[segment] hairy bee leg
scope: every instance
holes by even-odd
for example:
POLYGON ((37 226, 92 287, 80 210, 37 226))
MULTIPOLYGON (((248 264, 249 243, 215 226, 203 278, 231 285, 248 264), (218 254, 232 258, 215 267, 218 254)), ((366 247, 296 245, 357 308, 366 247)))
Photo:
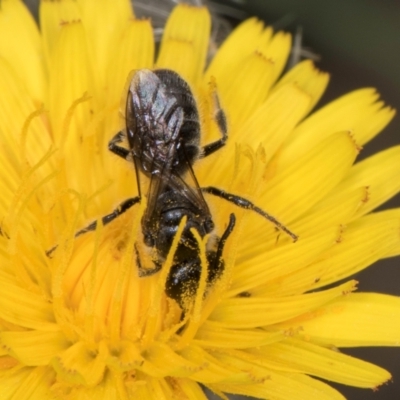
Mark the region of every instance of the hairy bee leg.
POLYGON ((216 261, 217 263, 221 261, 225 244, 228 238, 232 232, 234 228, 236 222, 236 218, 234 214, 232 213, 231 212, 228 225, 220 239, 218 245, 216 253, 216 261))
POLYGON ((156 273, 161 270, 162 266, 163 265, 159 263, 154 261, 155 267, 150 269, 144 268, 143 268, 141 264, 140 257, 136 244, 135 243, 136 262, 138 267, 139 273, 139 277, 144 277, 152 275, 156 273))
MULTIPOLYGON (((131 208, 131 207, 140 202, 141 198, 137 195, 136 197, 128 199, 119 204, 117 208, 116 208, 109 214, 105 215, 102 219, 102 225, 107 225, 108 224, 131 208)), ((86 227, 78 231, 74 236, 77 237, 83 234, 96 229, 97 225, 97 221, 94 221, 86 227)))
POLYGON ((217 248, 215 252, 208 252, 207 256, 209 265, 208 273, 208 277, 207 279, 209 284, 212 284, 215 280, 221 276, 224 270, 223 250, 226 242, 233 230, 235 225, 236 219, 235 215, 231 212, 228 225, 223 234, 219 239, 217 248))
POLYGON ((287 234, 295 241, 297 242, 298 236, 292 232, 284 225, 274 217, 252 203, 248 200, 242 197, 232 194, 228 193, 223 190, 213 187, 205 187, 201 189, 202 191, 224 199, 234 204, 239 207, 250 210, 254 211, 262 216, 274 224, 277 228, 281 230, 287 234))
MULTIPOLYGON (((110 213, 102 217, 102 224, 107 225, 119 216, 124 213, 133 206, 139 202, 142 199, 138 196, 136 197, 128 199, 119 204, 119 206, 110 213)), ((75 233, 75 238, 79 236, 88 232, 93 231, 96 229, 98 221, 94 221, 84 228, 75 233)), ((56 245, 50 249, 46 253, 47 257, 51 257, 51 255, 58 246, 56 245)))
POLYGON ((227 128, 227 122, 226 115, 220 104, 219 98, 216 92, 214 90, 213 95, 215 107, 215 111, 214 118, 216 122, 220 132, 222 136, 222 138, 203 147, 201 153, 201 157, 205 158, 206 157, 220 149, 225 145, 228 137, 227 134, 228 129, 227 128))
POLYGON ((120 144, 123 140, 125 135, 123 131, 119 131, 109 142, 108 147, 109 150, 118 156, 128 161, 131 160, 132 155, 130 151, 130 150, 127 149, 118 145, 119 142, 120 144))

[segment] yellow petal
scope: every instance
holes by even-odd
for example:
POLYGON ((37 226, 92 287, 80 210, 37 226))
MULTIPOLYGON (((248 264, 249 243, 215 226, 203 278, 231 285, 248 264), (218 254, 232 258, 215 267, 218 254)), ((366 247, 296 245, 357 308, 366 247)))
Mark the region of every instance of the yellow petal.
POLYGON ((20 143, 16 134, 21 132, 25 119, 34 106, 28 95, 20 83, 18 77, 12 70, 9 65, 0 58, 0 89, 2 93, 0 97, 0 128, 2 135, 1 145, 2 163, 1 168, 3 169, 4 183, 2 194, 4 193, 5 199, 10 199, 10 195, 15 191, 20 175, 20 154, 18 150, 20 143), (14 118, 7 118, 10 114, 14 118))
POLYGON ((92 28, 90 29, 96 30, 96 35, 99 35, 99 42, 102 35, 106 35, 100 31, 102 27, 107 31, 110 26, 115 29, 116 26, 120 25, 130 18, 134 17, 134 15, 130 0, 103 0, 101 7, 98 7, 98 2, 95 0, 77 0, 77 2, 82 11, 82 14, 85 19, 85 23, 92 28), (98 9, 102 8, 102 10, 98 9))
POLYGON ((125 372, 134 369, 143 364, 144 360, 140 353, 140 349, 135 343, 130 340, 120 340, 117 345, 113 347, 110 351, 111 355, 106 364, 113 369, 120 370, 118 371, 125 372))
MULTIPOLYGON (((256 146, 263 143, 266 153, 266 157, 264 162, 267 163, 296 125, 305 115, 310 103, 310 97, 296 86, 292 84, 288 84, 271 94, 263 104, 257 108, 251 107, 248 111, 253 113, 244 124, 232 124, 233 129, 228 132, 228 146, 236 141, 256 146)), ((252 103, 253 99, 247 103, 252 103)), ((227 160, 232 163, 229 159, 227 160)))
POLYGON ((273 36, 266 49, 263 55, 271 59, 274 65, 273 82, 279 77, 283 69, 286 64, 288 57, 290 53, 291 43, 291 36, 287 32, 279 31, 273 36))
POLYGON ((241 329, 250 328, 275 324, 304 313, 309 312, 321 306, 331 300, 337 297, 342 296, 355 289, 355 281, 350 281, 332 289, 319 292, 302 295, 286 297, 273 296, 269 297, 243 297, 227 299, 222 300, 215 308, 210 316, 210 320, 218 322, 228 327, 241 329))
MULTIPOLYGON (((76 158, 80 153, 73 150, 79 147, 82 139, 86 132, 80 128, 88 125, 90 118, 90 108, 87 100, 84 96, 91 88, 85 33, 82 24, 78 22, 63 24, 51 61, 50 88, 49 98, 50 104, 50 116, 53 128, 54 138, 57 144, 62 140, 67 140, 65 152, 73 152, 76 158)), ((86 170, 79 165, 80 169, 70 171, 79 176, 79 171, 86 170)), ((74 158, 74 162, 78 161, 74 158)))
POLYGON ((190 379, 180 379, 176 381, 176 387, 174 387, 174 394, 179 398, 184 398, 190 400, 207 400, 208 398, 203 391, 198 383, 190 379))
POLYGON ((249 379, 246 373, 221 362, 203 349, 201 347, 191 344, 180 351, 180 354, 189 361, 201 366, 201 370, 192 374, 191 378, 199 382, 204 383, 229 382, 235 382, 240 383, 247 382, 249 379))
POLYGON ((26 328, 44 330, 54 331, 58 330, 57 325, 55 323, 52 307, 52 305, 39 295, 36 295, 30 291, 19 287, 10 279, 6 279, 3 275, 0 280, 2 289, 2 294, 0 297, 0 318, 1 318, 9 322, 26 328))
MULTIPOLYGON (((78 4, 81 12, 81 18, 85 31, 92 69, 93 77, 96 89, 103 89, 109 79, 108 70, 109 61, 112 57, 113 49, 123 46, 121 42, 121 34, 133 17, 133 11, 129 0, 102 0, 100 7, 95 0, 78 0, 78 4)), ((107 95, 102 94, 98 97, 106 99, 107 95)), ((124 48, 125 51, 130 52, 130 48, 124 48)))
POLYGON ((348 385, 364 388, 375 388, 380 385, 389 380, 391 376, 386 370, 374 365, 343 354, 334 349, 325 348, 318 345, 301 340, 292 338, 286 340, 251 352, 262 359, 268 359, 268 363, 276 363, 276 368, 296 368, 298 372, 314 376, 328 380, 348 385))
POLYGON ((271 94, 288 84, 294 84, 307 94, 310 98, 309 106, 307 111, 310 111, 318 101, 326 89, 329 79, 329 74, 320 71, 316 68, 311 60, 304 60, 296 65, 281 78, 274 87, 271 94))
POLYGON ((228 65, 235 65, 247 57, 261 48, 264 49, 270 41, 272 36, 272 29, 267 27, 264 31, 263 23, 259 21, 254 17, 243 22, 232 32, 221 46, 215 56, 212 60, 206 72, 205 77, 206 84, 209 80, 212 75, 217 78, 217 82, 219 85, 219 77, 222 80, 229 71, 226 67, 228 65))
POLYGON ((9 354, 16 358, 24 365, 31 366, 48 365, 52 358, 67 348, 69 345, 64 335, 61 331, 23 331, 19 332, 5 331, 0 333, 0 343, 8 348, 9 354))
POLYGON ((368 199, 363 206, 355 213, 354 218, 359 217, 379 206, 400 191, 400 165, 399 161, 400 157, 400 146, 395 146, 380 152, 358 163, 353 166, 344 180, 336 187, 333 201, 336 201, 336 197, 341 193, 347 193, 352 190, 361 185, 368 187, 368 199))
POLYGON ((159 377, 169 376, 186 377, 191 375, 195 371, 201 369, 198 365, 187 360, 172 350, 170 346, 162 343, 154 342, 150 348, 146 350, 146 361, 151 364, 151 366, 144 363, 139 369, 147 373, 152 376, 159 377))
POLYGON ((287 33, 279 32, 273 36, 273 32, 270 27, 264 28, 261 22, 254 18, 246 21, 239 25, 223 44, 216 55, 213 59, 205 75, 207 82, 211 76, 216 77, 218 83, 224 81, 227 85, 232 75, 231 68, 227 69, 226 64, 234 68, 249 56, 255 53, 258 53, 273 63, 273 70, 271 82, 273 83, 280 74, 286 62, 290 49, 291 38, 287 33))
POLYGON ((105 367, 105 363, 108 353, 108 351, 105 344, 101 342, 97 348, 89 346, 81 342, 77 342, 55 358, 53 360, 52 364, 60 378, 74 384, 81 384, 91 386, 99 384, 103 378, 105 367))
POLYGON ((400 255, 400 245, 398 246, 396 246, 386 254, 385 258, 395 257, 400 255))
MULTIPOLYGON (((167 379, 159 379, 149 378, 145 377, 147 378, 142 382, 139 381, 137 385, 130 398, 147 399, 153 399, 168 400, 174 398, 174 392, 173 387, 176 385, 170 385, 167 381, 167 379)), ((142 378, 138 374, 138 379, 142 378)))
POLYGON ((51 142, 46 125, 44 113, 40 112, 22 82, 6 62, 0 59, 0 89, 2 94, 0 100, 0 130, 2 133, 1 150, 2 148, 2 168, 10 168, 3 172, 4 180, 9 179, 9 181, 2 191, 2 195, 7 190, 11 190, 15 191, 16 185, 21 175, 21 168, 26 167, 26 163, 31 166, 38 162, 48 149, 51 142))
POLYGON ((254 109, 258 108, 267 97, 269 90, 281 72, 289 53, 290 43, 290 35, 279 32, 271 38, 272 29, 261 30, 262 26, 257 21, 252 19, 240 25, 222 46, 210 66, 205 75, 207 82, 214 76, 218 86, 218 91, 223 107, 230 111, 228 117, 233 125, 238 124, 246 120, 254 109), (248 40, 244 41, 245 36, 248 40), (230 68, 226 69, 227 64, 230 68))
POLYGON ((209 37, 211 26, 211 19, 206 7, 197 7, 181 4, 175 8, 169 17, 166 25, 161 44, 160 53, 156 64, 157 68, 166 68, 173 69, 179 73, 191 83, 197 83, 200 78, 205 66, 209 37), (190 20, 190 24, 186 23, 190 20))
POLYGON ((4 33, 0 37, 0 56, 9 62, 12 68, 18 76, 25 84, 31 97, 39 104, 44 99, 46 82, 45 80, 44 67, 41 54, 42 50, 38 28, 31 14, 26 8, 22 1, 16 0, 6 0, 1 2, 0 13, 0 31, 4 33))
POLYGON ((311 338, 315 341, 329 345, 340 347, 377 346, 400 346, 400 298, 383 294, 369 293, 354 293, 347 297, 335 299, 329 304, 323 307, 314 314, 301 320, 289 321, 288 325, 293 326, 301 326, 305 336, 311 338))
POLYGON ((239 125, 249 117, 254 109, 258 108, 267 97, 268 92, 273 83, 274 63, 259 52, 254 52, 239 62, 230 69, 231 79, 225 77, 221 84, 217 76, 218 89, 218 93, 221 98, 221 102, 226 109, 231 111, 227 115, 231 124, 235 126, 239 125))
POLYGON ((379 213, 381 218, 377 219, 366 217, 358 220, 350 225, 343 235, 342 242, 343 246, 337 246, 330 254, 330 261, 318 263, 321 271, 320 279, 317 284, 317 287, 348 277, 386 256, 394 247, 398 248, 400 245, 400 209, 396 212, 392 213, 388 212, 379 213))
POLYGON ((41 33, 43 44, 44 54, 47 70, 51 72, 51 56, 57 45, 58 37, 62 29, 62 24, 74 21, 79 21, 81 18, 81 13, 75 0, 67 0, 55 1, 45 0, 40 2, 39 14, 41 33))
POLYGON ((320 259, 289 275, 281 280, 280 284, 279 293, 296 293, 310 290, 325 286, 329 284, 352 275, 369 266, 379 259, 384 257, 394 248, 399 248, 400 244, 399 226, 400 226, 400 210, 394 210, 379 213, 367 216, 351 224, 346 228, 341 236, 339 243, 320 256, 320 259))
POLYGON ((351 132, 358 144, 361 145, 371 139, 385 127, 394 116, 394 111, 388 107, 384 107, 383 103, 378 101, 379 96, 374 89, 361 89, 345 95, 329 104, 310 116, 293 131, 292 135, 288 138, 279 160, 281 167, 290 163, 295 159, 299 157, 311 147, 309 146, 314 146, 332 133, 346 130, 351 132))
MULTIPOLYGON (((43 40, 35 29, 28 38, 32 19, 9 29, 20 46, 0 66, 0 116, 1 150, 4 154, 0 208, 0 248, 0 385, 7 398, 47 399, 59 396, 77 399, 206 399, 199 385, 204 384, 225 400, 224 391, 275 399, 343 399, 338 392, 306 374, 364 387, 374 386, 388 378, 387 372, 335 352, 325 332, 313 335, 312 322, 336 311, 333 307, 347 302, 343 297, 356 286, 353 281, 322 291, 320 287, 330 285, 378 258, 400 253, 400 209, 357 218, 399 190, 397 150, 352 168, 358 145, 370 139, 393 116, 370 90, 360 91, 324 108, 316 117, 304 118, 324 91, 328 75, 318 73, 309 60, 299 64, 275 85, 289 54, 290 37, 283 33, 275 34, 254 19, 242 24, 227 41, 204 75, 211 18, 206 9, 179 5, 168 22, 157 66, 177 69, 190 82, 199 105, 203 143, 209 143, 221 136, 212 117, 212 93, 215 89, 228 116, 229 141, 217 158, 206 159, 196 175, 203 186, 206 181, 253 200, 301 237, 293 244, 288 236, 276 232, 275 226, 249 210, 234 210, 238 221, 224 249, 225 274, 206 294, 206 268, 202 268, 200 288, 192 304, 185 311, 165 295, 165 284, 181 234, 177 234, 161 273, 145 278, 139 277, 135 244, 146 267, 155 263, 157 247, 145 250, 140 223, 147 200, 106 226, 74 240, 75 231, 113 210, 120 201, 137 193, 132 164, 109 154, 107 142, 123 125, 117 110, 130 68, 153 68, 154 45, 149 21, 133 20, 129 0, 105 0, 102 8, 93 0, 42 0, 43 40), (23 54, 29 45, 28 57, 38 56, 47 69, 50 87, 44 89, 43 109, 38 107, 33 88, 47 83, 18 82, 27 67, 16 64, 14 53, 23 54), (46 257, 46 249, 56 245, 54 258, 46 257), (379 171, 389 182, 378 184, 379 171), (27 368, 23 365, 43 366, 47 368, 27 368), (354 129, 355 142, 347 130, 354 129), (19 42, 18 30, 25 31, 19 42)), ((398 344, 398 324, 388 320, 398 319, 399 305, 389 301, 371 307, 376 321, 382 321, 382 327, 372 328, 372 321, 360 315, 360 327, 344 327, 356 320, 350 310, 330 332, 332 340, 354 343, 356 339, 398 344)), ((234 204, 222 206, 216 197, 213 218, 218 232, 208 248, 199 242, 202 264, 206 264, 207 250, 217 245, 234 204)), ((21 8, 21 0, 4 0, 4 11, 10 5, 21 8)), ((368 312, 360 306, 352 311, 368 312)))
MULTIPOLYGON (((45 219, 45 202, 38 203, 32 200, 37 196, 47 198, 49 193, 44 187, 47 182, 54 176, 54 172, 49 175, 41 176, 42 171, 49 172, 49 169, 41 168, 44 162, 55 152, 50 148, 48 152, 34 165, 31 168, 26 159, 24 165, 24 173, 22 178, 17 180, 18 185, 11 200, 9 198, 8 207, 6 213, 5 223, 7 235, 8 261, 4 264, 3 269, 7 270, 9 265, 12 275, 18 276, 20 280, 18 286, 22 283, 30 287, 38 285, 48 294, 49 272, 44 257, 43 249, 41 246, 44 234, 33 227, 42 226, 45 219), (18 252, 22 253, 22 263, 14 259, 10 263, 10 256, 15 256, 18 252)), ((20 146, 21 154, 21 159, 25 158, 26 133, 23 129, 22 136, 25 136, 20 146)), ((36 157, 42 154, 35 154, 36 157)))
POLYGON ((69 388, 69 396, 75 400, 87 400, 98 399, 117 400, 133 398, 138 395, 135 389, 135 385, 125 386, 125 383, 120 375, 107 372, 102 382, 93 387, 73 386, 69 388), (129 396, 129 389, 133 389, 129 396))
POLYGON ((265 162, 269 161, 270 157, 272 157, 298 122, 303 118, 310 104, 310 98, 307 93, 292 84, 288 84, 283 86, 270 95, 264 104, 259 108, 255 112, 249 119, 249 122, 242 128, 240 140, 255 144, 262 143, 267 154, 265 162))
POLYGON ((265 245, 262 240, 253 250, 251 245, 247 242, 243 241, 243 254, 240 250, 237 265, 233 272, 231 286, 227 292, 227 296, 231 296, 239 294, 246 291, 256 294, 266 293, 280 291, 282 288, 281 280, 283 276, 287 276, 309 264, 319 257, 322 253, 336 244, 340 234, 339 228, 335 227, 323 230, 314 235, 302 237, 295 243, 290 242, 275 249, 268 251, 260 252, 265 245))
MULTIPOLYGON (((335 390, 326 384, 302 374, 289 372, 278 371, 272 368, 263 367, 261 359, 251 354, 235 351, 230 354, 216 354, 219 359, 226 364, 231 364, 236 367, 249 372, 249 376, 253 382, 249 384, 243 384, 239 385, 222 383, 214 386, 220 390, 228 393, 241 394, 258 398, 282 400, 297 399, 345 400, 343 396, 335 390)), ((211 389, 214 387, 210 385, 211 389)))
POLYGON ((310 150, 300 158, 292 160, 290 165, 275 175, 266 185, 259 203, 263 204, 263 208, 283 222, 292 220, 300 216, 322 198, 341 181, 352 165, 357 154, 357 148, 351 136, 345 132, 332 135, 310 150))
POLYGON ((228 329, 217 322, 206 321, 200 328, 196 334, 194 342, 195 343, 204 347, 233 349, 232 348, 238 349, 245 348, 256 347, 272 343, 284 339, 284 332, 267 332, 259 330, 241 329, 242 330, 228 329))
POLYGON ((334 189, 334 194, 328 196, 318 203, 308 212, 306 217, 300 219, 296 222, 291 224, 291 229, 301 237, 304 234, 316 234, 327 226, 336 225, 334 226, 344 225, 351 221, 358 210, 362 208, 368 200, 369 196, 369 192, 368 187, 362 187, 349 191, 341 191, 336 194, 336 189, 334 189))
POLYGON ((107 89, 109 93, 106 97, 107 103, 114 106, 117 104, 119 105, 121 100, 121 94, 124 93, 125 84, 130 71, 145 68, 152 69, 154 60, 154 44, 153 33, 150 20, 130 20, 121 35, 118 45, 113 46, 110 50, 107 72, 107 89))
POLYGON ((50 389, 52 384, 54 383, 55 375, 53 370, 48 367, 38 367, 34 368, 25 368, 18 370, 13 373, 9 373, 1 375, 1 396, 5 399, 32 400, 49 400, 54 398, 53 394, 50 389))

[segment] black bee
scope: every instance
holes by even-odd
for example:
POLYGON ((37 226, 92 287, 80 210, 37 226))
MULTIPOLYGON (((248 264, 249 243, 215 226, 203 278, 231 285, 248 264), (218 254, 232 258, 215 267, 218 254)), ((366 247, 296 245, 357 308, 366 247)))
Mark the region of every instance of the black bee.
MULTIPOLYGON (((166 294, 184 308, 186 299, 190 299, 195 293, 199 283, 201 272, 201 264, 197 242, 190 229, 194 229, 203 237, 214 230, 214 224, 210 211, 203 195, 203 191, 225 199, 241 207, 255 211, 271 221, 274 225, 288 234, 295 240, 298 238, 277 220, 247 200, 214 187, 201 188, 197 182, 192 166, 199 157, 206 157, 223 147, 227 139, 227 129, 226 118, 215 93, 214 97, 216 108, 215 119, 221 133, 221 139, 200 148, 200 124, 197 106, 189 85, 174 71, 163 69, 152 71, 143 69, 136 71, 129 86, 126 107, 126 131, 117 133, 109 143, 109 150, 121 157, 134 163, 138 186, 138 196, 125 200, 111 213, 102 218, 103 225, 109 223, 142 199, 141 180, 145 175, 150 181, 147 196, 147 206, 141 222, 144 244, 155 251, 154 268, 142 268, 139 254, 136 249, 139 276, 144 277, 159 272, 169 252, 180 222, 185 215, 188 219, 173 259, 173 264, 166 283, 166 294), (128 146, 120 146, 125 139, 128 146)), ((208 269, 207 281, 210 286, 224 271, 223 251, 225 243, 235 225, 235 215, 231 214, 225 231, 207 251, 208 269)), ((85 228, 77 232, 76 236, 95 229, 97 222, 93 222, 85 228)))

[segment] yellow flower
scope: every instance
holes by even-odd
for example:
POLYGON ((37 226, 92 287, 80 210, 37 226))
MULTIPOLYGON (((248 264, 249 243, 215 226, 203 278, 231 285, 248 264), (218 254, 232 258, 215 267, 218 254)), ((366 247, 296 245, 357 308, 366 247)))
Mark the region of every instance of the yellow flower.
MULTIPOLYGON (((255 19, 246 20, 230 35, 207 68, 205 64, 211 20, 206 9, 180 5, 170 15, 155 64, 151 21, 134 19, 128 0, 41 1, 40 9, 40 31, 20 0, 2 0, 0 12, 0 114, 1 159, 0 312, 0 391, 2 399, 205 399, 200 383, 226 399, 224 393, 236 393, 271 399, 342 399, 342 395, 318 378, 364 388, 374 388, 391 378, 387 371, 339 352, 337 348, 364 346, 395 346, 400 344, 400 298, 376 293, 354 293, 356 282, 348 277, 379 259, 400 254, 400 209, 369 213, 400 190, 400 147, 391 148, 355 164, 360 148, 384 128, 394 115, 372 89, 361 89, 344 96, 313 114, 309 114, 328 84, 328 75, 317 71, 309 61, 301 62, 279 80, 291 46, 289 34, 274 32, 255 19), (75 232, 112 211, 123 200, 138 195, 133 165, 108 152, 108 141, 124 126, 119 112, 129 71, 144 68, 167 68, 177 71, 191 86, 201 114, 202 145, 221 137, 214 119, 213 90, 217 92, 228 119, 228 143, 220 151, 193 164, 200 186, 215 186, 247 198, 280 220, 300 237, 296 243, 259 215, 205 194, 220 238, 232 212, 238 221, 224 248, 225 273, 212 287, 206 288, 205 244, 209 237, 198 238, 203 270, 199 288, 181 321, 181 307, 164 293, 165 283, 183 223, 160 273, 139 278, 135 249, 145 255, 140 221, 147 204, 145 200, 108 224, 74 239, 75 232), (50 258, 45 252, 58 245, 50 258)), ((148 254, 143 262, 151 267, 153 261, 148 254)))

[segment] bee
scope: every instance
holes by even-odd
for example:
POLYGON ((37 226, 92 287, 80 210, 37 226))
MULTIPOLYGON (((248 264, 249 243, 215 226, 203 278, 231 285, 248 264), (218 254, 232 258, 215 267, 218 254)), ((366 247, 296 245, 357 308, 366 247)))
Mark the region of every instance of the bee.
MULTIPOLYGON (((218 95, 214 93, 216 107, 215 120, 221 134, 221 139, 200 147, 200 120, 197 105, 188 83, 175 71, 164 69, 152 70, 143 69, 135 72, 129 85, 125 114, 126 124, 125 131, 118 132, 109 142, 109 150, 118 156, 134 164, 138 189, 138 195, 124 201, 111 213, 102 218, 102 223, 106 225, 142 200, 142 179, 150 179, 147 194, 147 206, 141 221, 144 244, 155 252, 152 268, 143 268, 137 248, 136 253, 139 277, 145 277, 156 273, 162 268, 168 254, 182 218, 186 216, 186 223, 173 258, 173 263, 166 281, 165 293, 184 309, 186 299, 191 297, 195 294, 199 284, 202 266, 199 253, 198 243, 192 232, 194 228, 202 238, 214 230, 214 222, 203 193, 208 193, 227 200, 239 207, 255 211, 296 240, 297 236, 290 231, 276 219, 243 197, 228 193, 216 187, 200 187, 193 170, 194 163, 201 157, 207 157, 222 148, 227 140, 227 124, 225 114, 219 103, 218 95)), ((210 287, 224 271, 223 251, 225 244, 235 225, 235 215, 231 213, 226 228, 221 237, 215 237, 207 243, 206 257, 208 262, 207 282, 210 287)), ((97 220, 77 232, 75 236, 94 230, 97 225, 97 220)))

